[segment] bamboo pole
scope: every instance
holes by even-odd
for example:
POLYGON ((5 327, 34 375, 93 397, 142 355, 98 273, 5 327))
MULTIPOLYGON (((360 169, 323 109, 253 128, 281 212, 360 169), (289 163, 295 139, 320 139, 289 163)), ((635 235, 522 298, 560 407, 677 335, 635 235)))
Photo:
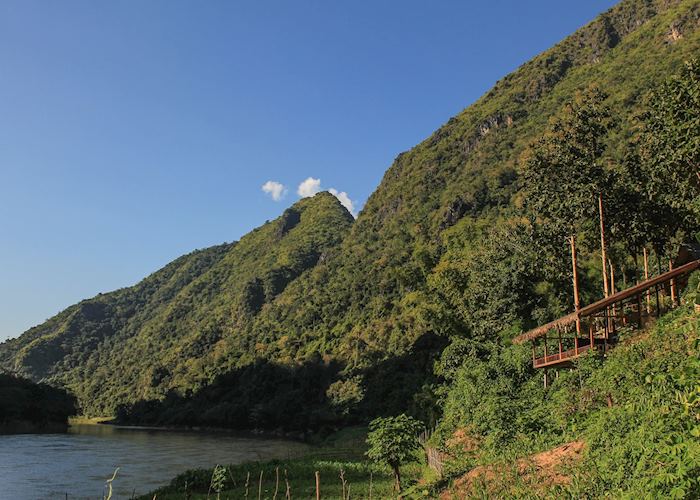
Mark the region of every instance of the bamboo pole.
POLYGON ((607 272, 607 264, 605 235, 604 224, 603 199, 601 192, 598 197, 599 213, 600 225, 601 247, 602 266, 603 274, 604 295, 606 299, 609 295, 609 290, 607 272))
POLYGON ((611 295, 615 293, 616 293, 615 278, 614 268, 613 264, 611 260, 609 260, 610 274, 610 291, 611 295))
POLYGON ((545 333, 544 338, 544 358, 545 364, 547 361, 548 352, 547 337, 547 333, 545 333))
POLYGON ((559 359, 561 360, 563 349, 562 343, 562 339, 561 330, 558 329, 558 333, 559 351, 559 359))
MULTIPOLYGON (((613 295, 616 293, 615 282, 614 265, 613 267, 612 261, 609 261, 610 271, 610 294, 613 295)), ((617 314, 617 307, 614 302, 612 305, 612 315, 610 319, 611 325, 611 331, 615 332, 615 321, 617 314)))
POLYGON ((284 473, 286 489, 285 496, 286 500, 291 500, 291 492, 290 485, 288 479, 287 473, 287 469, 284 469, 284 473))
POLYGON ((577 261, 575 241, 575 236, 572 234, 570 237, 570 241, 572 258, 573 280, 573 284, 574 302, 575 310, 577 314, 576 323, 576 327, 577 335, 581 333, 581 321, 578 315, 580 308, 580 304, 578 286, 578 282, 577 261))
POLYGON ((261 500, 262 498, 262 490, 263 472, 265 471, 261 470, 260 472, 258 488, 258 500, 261 500))
MULTIPOLYGON (((671 279, 670 281, 670 285, 671 301, 672 306, 675 306, 676 300, 676 294, 675 279, 671 279)), ((671 259, 669 259, 669 271, 673 271, 673 263, 671 259)))
POLYGON ((320 500, 320 472, 318 471, 315 472, 316 486, 316 500, 320 500))
MULTIPOLYGON (((644 274, 645 280, 649 280, 648 252, 646 246, 643 248, 644 268, 644 274)), ((646 300, 647 314, 651 314, 651 291, 649 288, 646 292, 646 300)), ((641 310, 640 313, 641 315, 641 310)))

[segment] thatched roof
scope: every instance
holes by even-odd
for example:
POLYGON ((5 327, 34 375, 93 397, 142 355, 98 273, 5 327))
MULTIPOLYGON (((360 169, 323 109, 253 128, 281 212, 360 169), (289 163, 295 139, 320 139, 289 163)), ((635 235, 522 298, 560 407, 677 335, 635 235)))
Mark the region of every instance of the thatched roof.
POLYGON ((563 329, 576 322, 577 314, 574 312, 531 330, 513 339, 513 343, 519 344, 543 336, 548 332, 555 329, 563 329))
POLYGON ((661 285, 675 278, 679 278, 692 272, 700 267, 700 260, 694 260, 677 268, 650 279, 584 307, 577 312, 579 313, 574 312, 531 330, 518 336, 513 339, 513 343, 520 344, 545 335, 550 331, 556 329, 560 330, 574 323, 578 317, 583 318, 604 310, 611 305, 619 303, 642 293, 658 285, 661 285))

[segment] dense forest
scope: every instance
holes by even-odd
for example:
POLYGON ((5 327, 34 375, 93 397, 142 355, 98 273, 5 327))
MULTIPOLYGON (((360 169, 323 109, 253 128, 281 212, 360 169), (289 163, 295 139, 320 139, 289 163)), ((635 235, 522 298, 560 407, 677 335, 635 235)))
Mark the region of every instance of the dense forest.
POLYGON ((282 215, 233 243, 197 251, 182 257, 134 286, 85 300, 0 346, 0 366, 25 376, 65 387, 76 395, 87 415, 116 415, 124 421, 248 428, 321 429, 405 411, 448 434, 459 421, 447 418, 453 374, 446 366, 479 367, 495 377, 480 360, 519 355, 508 341, 519 332, 572 310, 568 235, 579 238, 582 303, 589 303, 603 295, 594 228, 596 195, 604 192, 609 219, 610 255, 622 284, 640 278, 638 256, 647 247, 656 266, 665 266, 680 242, 692 238, 697 228, 697 90, 697 63, 684 64, 700 52, 700 3, 689 0, 625 0, 549 50, 523 65, 416 147, 398 156, 356 220, 327 192, 296 203, 282 215), (665 98, 675 92, 684 98, 677 102, 665 98))
POLYGON ((75 415, 78 411, 75 398, 71 395, 67 391, 44 384, 37 384, 25 379, 7 374, 0 373, 0 434, 19 432, 54 432, 67 429, 68 417, 75 415))

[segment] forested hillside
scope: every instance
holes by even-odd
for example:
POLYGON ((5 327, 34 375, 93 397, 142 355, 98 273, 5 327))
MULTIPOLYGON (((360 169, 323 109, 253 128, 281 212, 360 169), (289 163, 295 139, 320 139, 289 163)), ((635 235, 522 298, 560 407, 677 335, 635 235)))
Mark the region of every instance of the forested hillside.
POLYGON ((66 431, 68 424, 68 417, 75 415, 77 411, 75 398, 64 390, 52 387, 45 384, 37 384, 25 379, 6 374, 0 373, 0 434, 13 433, 40 432, 51 432, 66 431))
MULTIPOLYGON (((74 390, 87 414, 119 413, 126 421, 304 428, 408 410, 428 421, 434 420, 439 392, 434 389, 433 363, 450 338, 509 339, 513 334, 571 309, 566 240, 552 239, 546 254, 533 252, 533 241, 543 241, 542 228, 528 223, 527 185, 521 174, 533 154, 525 150, 548 131, 549 122, 594 83, 610 117, 595 160, 605 174, 630 179, 633 145, 647 104, 647 95, 700 51, 700 2, 693 0, 626 0, 498 82, 493 89, 413 149, 399 155, 355 222, 332 196, 324 193, 297 203, 280 218, 257 229, 236 243, 199 251, 179 259, 136 286, 84 301, 0 347, 0 362, 6 368, 74 390), (303 399, 308 405, 285 406, 303 399)), ((584 240, 581 249, 583 303, 600 297, 599 277, 594 264, 594 241, 584 240)), ((623 226, 611 233, 611 251, 618 265, 627 268, 629 278, 639 244, 625 240, 623 226)), ((656 255, 668 254, 675 234, 654 242, 656 255)), ((630 193, 643 191, 629 180, 630 193)))
POLYGON ((256 358, 256 341, 241 334, 244 326, 292 282, 318 262, 327 258, 352 224, 352 217, 333 195, 322 193, 312 198, 302 200, 289 209, 279 218, 255 230, 237 242, 194 252, 178 259, 133 287, 99 295, 69 308, 45 323, 28 331, 20 338, 6 342, 0 349, 5 367, 38 379, 43 379, 66 386, 78 396, 84 411, 90 414, 111 414, 117 403, 162 397, 171 388, 193 389, 205 383, 224 366, 249 363, 256 358), (230 342, 240 347, 232 356, 230 342))

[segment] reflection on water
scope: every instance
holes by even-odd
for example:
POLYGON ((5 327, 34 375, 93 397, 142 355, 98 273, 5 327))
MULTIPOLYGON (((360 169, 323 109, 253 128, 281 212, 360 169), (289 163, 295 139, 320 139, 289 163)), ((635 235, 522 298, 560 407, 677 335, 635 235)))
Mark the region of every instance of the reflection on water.
POLYGON ((276 458, 285 458, 292 454, 297 455, 305 449, 305 445, 289 441, 215 433, 180 432, 149 429, 140 429, 101 425, 79 425, 71 426, 68 434, 32 434, 0 436, 0 499, 65 499, 67 493, 69 499, 103 499, 105 480, 110 477, 116 467, 120 467, 114 486, 115 498, 129 498, 134 492, 143 494, 169 482, 174 476, 188 469, 276 458))

